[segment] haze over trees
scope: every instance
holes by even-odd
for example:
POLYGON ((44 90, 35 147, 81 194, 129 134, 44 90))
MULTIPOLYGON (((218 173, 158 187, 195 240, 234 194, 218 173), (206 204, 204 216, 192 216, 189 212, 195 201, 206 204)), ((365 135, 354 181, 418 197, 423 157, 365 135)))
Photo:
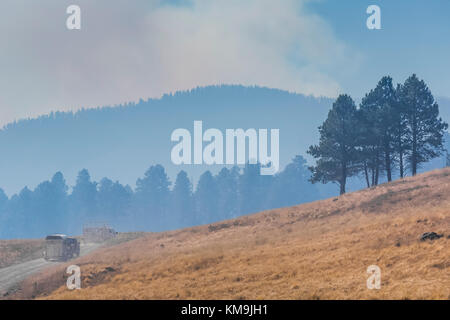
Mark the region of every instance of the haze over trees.
POLYGON ((304 157, 296 156, 276 176, 260 176, 260 164, 248 164, 243 167, 213 168, 195 175, 190 168, 176 168, 176 173, 170 176, 166 159, 170 151, 170 144, 164 150, 152 136, 169 136, 175 125, 181 127, 204 114, 214 127, 278 127, 286 138, 280 142, 282 158, 290 159, 296 144, 310 145, 315 137, 310 134, 320 123, 332 103, 330 99, 320 100, 270 89, 227 86, 201 88, 134 105, 81 111, 77 113, 59 113, 33 120, 26 120, 11 124, 0 132, 2 182, 22 186, 29 183, 36 188, 24 187, 10 197, 0 188, 0 238, 36 238, 52 233, 80 234, 83 222, 106 221, 120 231, 136 230, 158 231, 214 222, 268 209, 290 206, 321 199, 336 194, 326 186, 315 186, 308 181, 339 183, 341 192, 353 189, 376 185, 381 182, 445 165, 444 158, 431 160, 443 151, 443 134, 448 125, 439 118, 439 108, 425 83, 413 75, 403 84, 394 87, 391 77, 385 77, 363 99, 358 108, 351 97, 343 95, 334 102, 326 120, 320 128, 320 144, 310 147, 310 153, 318 160, 310 173, 304 157), (118 178, 93 179, 88 170, 75 171, 86 166, 99 177, 108 176, 103 167, 118 173, 118 178), (68 183, 62 173, 49 168, 64 166, 70 164, 64 171, 71 178, 78 177, 68 183), (170 127, 165 120, 168 112, 176 112, 179 116, 170 127), (43 172, 48 172, 49 181, 36 180, 43 172), (142 166, 148 159, 163 165, 142 166), (130 181, 131 172, 139 169, 137 175, 130 181), (279 112, 273 105, 279 106, 285 112, 279 112), (84 163, 74 171, 72 166, 84 163), (302 123, 295 120, 302 114, 302 123), (243 118, 233 116, 239 111, 243 118), (135 188, 126 185, 136 182, 135 188), (307 112, 304 105, 312 107, 307 112), (213 124, 220 119, 220 125, 213 124))
POLYGON ((280 129, 280 168, 285 167, 295 155, 300 154, 317 139, 312 133, 326 115, 333 100, 326 98, 317 98, 275 89, 234 85, 221 85, 195 88, 191 90, 168 94, 158 99, 145 99, 114 106, 105 106, 93 109, 84 109, 74 112, 56 112, 30 119, 22 119, 7 125, 0 129, 0 185, 9 196, 19 192, 25 185, 34 186, 50 177, 57 171, 63 172, 69 185, 74 185, 78 171, 83 168, 87 168, 98 183, 104 176, 134 187, 136 181, 148 168, 150 164, 161 164, 173 183, 179 171, 184 170, 197 185, 200 175, 206 170, 210 170, 215 176, 222 168, 221 164, 213 167, 185 165, 181 167, 173 164, 170 155, 175 144, 169 139, 176 128, 185 128, 192 132, 194 120, 202 120, 205 128, 217 128, 223 132, 227 129, 252 128, 280 129))
POLYGON ((448 125, 439 116, 439 107, 424 81, 418 79, 414 73, 405 82, 394 88, 391 77, 386 76, 380 80, 375 89, 366 94, 358 109, 349 95, 340 95, 335 102, 324 123, 319 127, 320 137, 319 144, 311 146, 308 153, 317 159, 316 165, 311 167, 313 183, 320 182, 324 183, 334 182, 340 185, 340 194, 346 193, 346 180, 351 176, 362 174, 368 187, 377 185, 382 175, 386 176, 387 181, 393 181, 393 170, 398 168, 400 177, 404 177, 406 169, 410 169, 412 176, 416 175, 421 165, 443 154, 444 148, 444 135, 448 125))
POLYGON ((315 200, 319 197, 319 192, 308 181, 310 176, 305 160, 297 155, 285 170, 274 176, 261 176, 259 172, 260 164, 248 164, 244 167, 223 168, 218 174, 214 175, 208 170, 202 174, 194 191, 192 182, 185 171, 179 171, 173 186, 162 165, 151 166, 137 182, 135 191, 130 187, 106 178, 101 179, 99 183, 92 180, 88 171, 84 169, 79 172, 75 185, 70 189, 61 172, 56 173, 50 181, 44 181, 33 190, 26 187, 18 194, 9 199, 0 188, 0 238, 37 238, 53 233, 80 234, 83 223, 96 222, 107 222, 119 230, 157 231, 175 229, 229 219, 262 210, 292 205, 315 200))

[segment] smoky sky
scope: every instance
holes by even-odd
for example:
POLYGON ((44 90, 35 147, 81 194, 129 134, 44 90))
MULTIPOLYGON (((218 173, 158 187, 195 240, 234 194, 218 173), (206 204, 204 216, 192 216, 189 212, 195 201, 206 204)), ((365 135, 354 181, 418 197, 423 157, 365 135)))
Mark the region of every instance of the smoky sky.
POLYGON ((3 0, 0 4, 2 15, 0 22, 0 70, 0 125, 22 118, 35 116, 55 110, 66 110, 116 104, 159 96, 166 93, 214 84, 236 84, 268 86, 316 96, 336 96, 341 90, 340 83, 332 76, 337 72, 350 75, 356 73, 363 58, 359 52, 339 39, 325 20, 305 9, 307 1, 291 0, 225 0, 154 1, 142 0, 126 1, 88 0, 66 1, 44 0, 37 1, 15 0, 3 0), (67 30, 66 25, 66 9, 72 3, 81 7, 81 30, 67 30))

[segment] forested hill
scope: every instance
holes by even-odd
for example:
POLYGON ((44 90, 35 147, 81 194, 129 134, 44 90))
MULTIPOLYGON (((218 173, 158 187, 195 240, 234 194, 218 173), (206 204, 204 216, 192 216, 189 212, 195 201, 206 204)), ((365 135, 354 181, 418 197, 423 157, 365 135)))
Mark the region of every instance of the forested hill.
POLYGON ((173 166, 169 155, 174 144, 170 139, 173 129, 185 128, 193 132, 193 120, 202 120, 204 128, 217 128, 221 130, 239 128, 280 128, 280 163, 282 169, 297 154, 304 154, 308 146, 316 142, 318 138, 317 127, 324 121, 332 103, 331 99, 324 98, 318 99, 279 90, 256 87, 230 86, 211 86, 165 96, 161 98, 118 106, 84 110, 74 113, 65 113, 57 112, 34 119, 23 120, 7 125, 0 133, 0 146, 2 153, 0 160, 0 186, 9 196, 20 191, 25 186, 34 187, 39 183, 50 178, 56 171, 62 171, 69 185, 74 185, 77 173, 85 167, 97 181, 106 176, 122 183, 134 186, 137 179, 153 164, 163 164, 173 181, 179 170, 184 169, 196 182, 203 171, 211 169, 216 172, 220 169, 203 166, 173 166))
MULTIPOLYGON (((308 180, 310 176, 304 157, 308 148, 319 140, 319 127, 326 118, 333 103, 332 99, 307 97, 273 89, 237 86, 222 86, 201 88, 135 104, 84 110, 74 113, 55 113, 35 119, 24 120, 7 125, 0 133, 0 146, 2 153, 0 160, 0 238, 38 237, 57 232, 79 234, 83 223, 91 221, 109 221, 120 230, 165 230, 218 221, 268 209, 295 205, 336 195, 339 190, 332 184, 311 184, 308 180), (171 150, 175 143, 171 141, 171 133, 178 128, 186 128, 192 133, 194 120, 202 120, 204 129, 211 128, 224 129, 249 128, 280 129, 280 172, 275 176, 260 176, 258 167, 247 166, 242 170, 221 170, 222 166, 213 167, 204 165, 176 166, 171 162, 171 150)), ((366 187, 363 178, 356 176, 349 181, 348 191, 366 187)), ((422 171, 444 167, 442 156, 423 165, 422 171)), ((449 105, 441 104, 441 114, 446 121, 449 105)), ((446 147, 450 149, 448 133, 446 147)))
MULTIPOLYGON (((307 148, 318 141, 318 127, 325 119, 333 101, 332 99, 307 97, 280 90, 257 87, 231 86, 210 86, 164 96, 160 99, 154 99, 121 105, 82 110, 75 113, 69 112, 57 112, 34 119, 26 119, 6 125, 0 132, 0 186, 9 196, 20 191, 25 186, 33 188, 41 182, 50 178, 59 170, 63 173, 69 185, 74 185, 77 174, 83 168, 87 168, 97 182, 104 176, 134 186, 137 179, 153 164, 163 164, 173 181, 180 169, 186 170, 195 183, 202 172, 209 169, 218 173, 220 168, 201 166, 174 166, 170 159, 170 151, 174 144, 170 140, 171 132, 177 128, 187 128, 192 132, 193 120, 203 120, 204 129, 215 128, 223 130, 227 128, 280 128, 280 159, 281 169, 291 161, 295 155, 305 155, 307 148)), ((437 98, 441 115, 445 121, 450 122, 450 98, 437 98)), ((430 164, 425 166, 425 170, 442 167, 443 159, 436 159, 430 164)), ((323 197, 331 194, 324 192, 323 197)), ((325 188, 334 190, 333 186, 325 188)))

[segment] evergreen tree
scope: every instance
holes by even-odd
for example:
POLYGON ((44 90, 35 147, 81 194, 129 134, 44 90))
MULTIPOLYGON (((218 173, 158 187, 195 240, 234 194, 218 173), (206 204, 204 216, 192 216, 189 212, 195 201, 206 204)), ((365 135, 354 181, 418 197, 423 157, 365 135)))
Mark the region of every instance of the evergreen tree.
POLYGON ((51 192, 53 199, 49 201, 53 201, 53 216, 55 220, 55 228, 67 233, 69 220, 68 213, 68 187, 65 180, 63 175, 61 172, 57 172, 52 178, 50 183, 51 187, 51 192))
POLYGON ((261 163, 251 164, 247 162, 238 180, 238 199, 240 214, 247 214, 261 211, 270 208, 270 199, 269 195, 272 189, 274 178, 272 175, 260 175, 261 167, 261 163))
POLYGON ((33 213, 33 192, 28 187, 24 187, 20 192, 19 195, 14 195, 9 202, 7 212, 8 212, 6 228, 6 234, 8 234, 10 238, 29 238, 42 236, 37 233, 37 224, 39 221, 39 217, 36 217, 33 213))
POLYGON ((113 181, 107 178, 102 178, 97 187, 98 188, 97 193, 97 205, 98 209, 96 215, 98 219, 99 216, 101 220, 106 221, 108 216, 110 216, 115 204, 113 204, 112 193, 111 191, 113 186, 113 181))
POLYGON ((98 211, 97 215, 100 220, 117 225, 121 225, 125 223, 129 213, 131 204, 132 192, 117 181, 115 182, 107 178, 103 178, 99 183, 97 200, 98 204, 98 211))
POLYGON ((444 133, 448 126, 439 116, 439 108, 432 95, 431 92, 423 80, 419 80, 414 73, 412 76, 407 79, 402 87, 400 94, 400 101, 404 108, 408 130, 408 141, 410 151, 407 158, 413 175, 416 175, 418 169, 421 164, 441 155, 443 151, 443 139, 444 133))
POLYGON ((357 114, 358 115, 359 129, 360 134, 358 137, 358 144, 360 169, 364 174, 367 186, 368 187, 377 185, 379 180, 381 167, 383 162, 380 133, 379 126, 377 125, 379 113, 376 107, 374 95, 366 95, 362 102, 357 114))
POLYGON ((218 190, 218 203, 217 220, 224 220, 233 218, 237 217, 239 212, 238 203, 238 190, 239 168, 235 166, 231 169, 224 168, 220 171, 216 177, 217 184, 218 190))
POLYGON ((312 174, 311 180, 313 183, 320 182, 325 183, 334 182, 340 185, 340 194, 346 193, 346 186, 347 178, 355 175, 358 171, 358 164, 359 156, 357 148, 359 133, 359 126, 356 107, 354 102, 350 96, 346 95, 340 95, 334 103, 324 123, 319 127, 320 137, 319 145, 311 146, 307 152, 317 159, 316 166, 310 167, 312 174))
POLYGON ((8 201, 9 200, 3 189, 0 188, 0 217, 4 214, 8 201))
POLYGON ((392 113, 393 122, 394 124, 392 129, 393 141, 393 150, 397 158, 398 165, 400 177, 403 178, 405 175, 405 157, 409 151, 409 146, 407 138, 409 132, 407 124, 407 120, 405 108, 400 98, 402 90, 402 85, 398 84, 396 89, 395 108, 393 108, 392 113))
POLYGON ((360 137, 361 151, 363 158, 362 165, 368 186, 369 184, 368 169, 372 174, 371 185, 377 185, 382 171, 385 170, 388 181, 392 181, 392 169, 394 161, 393 148, 394 150, 394 128, 396 124, 394 114, 397 106, 396 99, 396 93, 392 83, 392 78, 387 76, 380 80, 375 89, 371 90, 363 99, 359 110, 361 126, 361 133, 360 137))
POLYGON ((270 208, 276 208, 292 206, 302 203, 315 200, 316 199, 317 191, 310 185, 309 180, 311 175, 306 166, 306 161, 303 157, 298 155, 293 159, 291 163, 287 165, 285 169, 276 176, 270 196, 270 208))
POLYGON ((194 225, 195 216, 194 215, 194 208, 193 197, 192 184, 188 177, 187 173, 183 170, 178 173, 173 190, 171 196, 171 209, 170 213, 172 217, 171 227, 177 227, 190 226, 194 225))
POLYGON ((33 192, 33 202, 34 214, 37 218, 35 224, 35 229, 40 231, 42 234, 61 233, 65 233, 68 231, 67 200, 67 192, 68 188, 61 172, 58 172, 53 176, 51 181, 46 181, 39 184, 33 192))
POLYGON ((56 227, 57 223, 55 223, 57 213, 54 207, 52 196, 52 184, 48 181, 44 181, 37 186, 33 193, 32 201, 33 205, 34 211, 33 217, 30 217, 31 221, 33 221, 33 225, 35 230, 40 230, 46 233, 64 233, 64 231, 56 227))
POLYGON ((218 205, 218 191, 216 182, 210 171, 206 171, 200 176, 199 180, 195 194, 195 199, 196 221, 197 224, 204 224, 213 222, 217 213, 218 205))
POLYGON ((374 91, 376 98, 376 102, 378 106, 378 112, 379 116, 376 123, 380 137, 380 147, 382 151, 384 163, 384 168, 389 182, 392 181, 393 155, 394 140, 393 129, 395 125, 394 118, 395 120, 394 113, 397 106, 396 101, 396 94, 391 77, 385 76, 379 82, 374 91))
POLYGON ((77 180, 69 199, 70 213, 71 217, 70 222, 71 226, 70 227, 69 232, 75 234, 81 232, 81 228, 83 224, 95 221, 95 215, 98 209, 96 201, 97 197, 97 182, 92 182, 88 170, 84 169, 78 173, 77 180))
POLYGON ((150 167, 145 173, 143 178, 137 180, 136 201, 137 208, 140 215, 139 218, 142 223, 142 226, 148 230, 163 230, 167 225, 167 219, 166 215, 167 211, 167 207, 170 199, 170 192, 169 188, 171 184, 164 168, 160 165, 156 165, 150 167))
POLYGON ((247 214, 257 212, 260 206, 260 202, 264 199, 259 197, 260 192, 259 188, 260 182, 260 171, 261 163, 251 164, 247 162, 239 178, 239 200, 240 214, 247 214))

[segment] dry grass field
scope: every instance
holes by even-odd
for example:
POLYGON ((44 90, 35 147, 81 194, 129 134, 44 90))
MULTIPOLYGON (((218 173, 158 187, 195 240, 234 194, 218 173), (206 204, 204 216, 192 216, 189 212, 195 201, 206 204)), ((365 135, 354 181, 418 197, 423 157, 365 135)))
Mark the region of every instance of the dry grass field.
POLYGON ((20 263, 39 258, 41 258, 44 245, 44 239, 37 239, 35 240, 0 240, 0 268, 4 268, 17 263, 20 263))
POLYGON ((17 298, 60 299, 450 299, 450 169, 443 169, 335 198, 293 207, 267 211, 233 220, 194 228, 149 235, 132 241, 98 251, 73 262, 82 268, 82 290, 68 291, 65 287, 65 266, 55 267, 27 280, 17 298), (378 265, 381 269, 381 290, 368 290, 366 286, 368 265, 378 265), (445 236, 437 240, 421 242, 418 237, 429 230, 445 236))

